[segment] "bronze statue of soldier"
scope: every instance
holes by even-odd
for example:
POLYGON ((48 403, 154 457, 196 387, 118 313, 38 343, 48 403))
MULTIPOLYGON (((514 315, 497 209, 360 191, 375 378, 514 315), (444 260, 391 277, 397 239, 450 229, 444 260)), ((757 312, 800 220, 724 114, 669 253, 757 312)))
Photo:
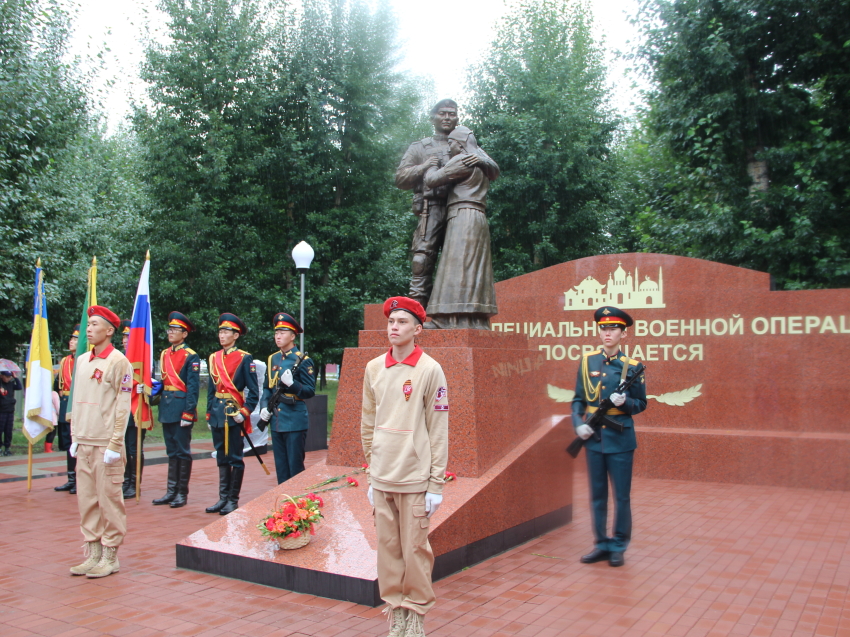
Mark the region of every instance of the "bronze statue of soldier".
MULTIPOLYGON (((446 201, 451 188, 450 184, 429 188, 424 183, 424 177, 429 168, 440 168, 450 161, 448 135, 458 126, 457 102, 444 98, 431 109, 431 118, 434 128, 434 135, 412 143, 403 157, 395 175, 396 187, 414 192, 412 210, 419 218, 419 223, 414 233, 412 243, 412 272, 409 295, 427 308, 432 291, 435 265, 444 241, 446 225, 446 201)), ((478 165, 490 180, 498 177, 498 166, 482 151, 478 165)))

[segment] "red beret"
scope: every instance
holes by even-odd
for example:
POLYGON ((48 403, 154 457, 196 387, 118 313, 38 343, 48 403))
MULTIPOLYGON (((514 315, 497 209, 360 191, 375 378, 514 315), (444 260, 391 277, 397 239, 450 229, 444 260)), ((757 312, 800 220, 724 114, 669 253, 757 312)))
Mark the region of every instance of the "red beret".
POLYGON ((87 313, 89 317, 95 316, 99 316, 103 318, 117 329, 119 329, 121 325, 121 319, 113 312, 104 306, 98 306, 90 306, 87 313))
POLYGON ((424 323, 426 319, 426 311, 418 301, 405 297, 398 296, 387 299, 384 304, 383 308, 385 316, 389 317, 392 312, 398 310, 403 310, 408 312, 418 319, 420 323, 424 323))

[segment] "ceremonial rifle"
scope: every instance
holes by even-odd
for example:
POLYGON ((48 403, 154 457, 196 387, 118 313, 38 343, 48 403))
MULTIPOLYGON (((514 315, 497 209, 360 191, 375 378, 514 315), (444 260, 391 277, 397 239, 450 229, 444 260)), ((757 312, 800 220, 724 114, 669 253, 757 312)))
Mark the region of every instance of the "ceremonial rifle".
MULTIPOLYGON (((603 400, 597 409, 584 424, 590 426, 593 430, 593 436, 595 440, 601 441, 601 429, 603 425, 611 428, 620 433, 624 432, 624 428, 622 424, 606 416, 607 412, 616 407, 609 397, 603 400)), ((638 379, 645 373, 645 365, 642 362, 635 367, 634 374, 628 379, 620 383, 613 393, 625 393, 631 386, 638 379)), ((575 459, 586 441, 586 440, 580 437, 576 437, 571 444, 567 447, 566 452, 575 459)))

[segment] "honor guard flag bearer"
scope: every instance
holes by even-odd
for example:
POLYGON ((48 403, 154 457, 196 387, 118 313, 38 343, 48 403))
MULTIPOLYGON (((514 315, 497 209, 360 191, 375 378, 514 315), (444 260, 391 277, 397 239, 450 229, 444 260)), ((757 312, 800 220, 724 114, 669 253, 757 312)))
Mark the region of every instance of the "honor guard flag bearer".
POLYGON ((136 438, 132 447, 134 453, 128 456, 128 461, 134 465, 125 469, 125 486, 123 490, 124 498, 135 497, 138 503, 140 496, 140 489, 143 455, 142 447, 143 441, 142 429, 152 429, 153 425, 152 411, 149 402, 152 389, 153 358, 151 309, 149 299, 149 286, 150 254, 148 250, 138 286, 133 314, 130 324, 126 355, 133 369, 133 390, 131 394, 131 416, 136 428, 136 438))
POLYGON ((45 434, 53 429, 54 407, 52 397, 53 375, 52 360, 49 342, 47 307, 44 295, 43 272, 40 259, 37 260, 36 268, 32 335, 27 357, 27 370, 25 404, 25 415, 23 431, 29 442, 28 481, 28 491, 31 487, 32 467, 32 446, 45 434))

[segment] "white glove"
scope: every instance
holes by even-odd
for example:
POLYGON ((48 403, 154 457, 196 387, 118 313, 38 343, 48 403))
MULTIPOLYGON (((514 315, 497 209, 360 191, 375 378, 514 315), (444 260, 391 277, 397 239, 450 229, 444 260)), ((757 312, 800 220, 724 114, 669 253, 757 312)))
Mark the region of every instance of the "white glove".
POLYGON ((426 492, 425 499, 425 507, 426 517, 430 518, 437 510, 442 503, 443 497, 441 494, 437 494, 426 492))
POLYGON ((103 462, 110 465, 112 464, 121 458, 121 453, 106 449, 104 453, 103 462))
POLYGON ((282 373, 281 378, 281 382, 288 387, 292 386, 294 381, 292 373, 289 368, 282 373))
POLYGON ((144 393, 144 386, 142 383, 138 383, 136 386, 136 392, 137 394, 141 394, 144 393))
POLYGON ((260 412, 260 418, 264 421, 269 422, 272 416, 272 413, 265 408, 262 408, 260 412))
POLYGON ((193 422, 188 420, 181 420, 180 422, 180 426, 183 427, 188 427, 193 425, 193 422))
POLYGON ((237 413, 237 414, 233 416, 234 421, 240 424, 244 422, 244 417, 242 413, 237 413))
POLYGON ((375 507, 374 506, 373 487, 370 485, 367 491, 367 498, 371 506, 375 507))
POLYGON ((77 457, 77 453, 78 443, 74 442, 71 446, 69 452, 71 457, 75 458, 77 457))
POLYGON ((576 427, 576 433, 581 439, 586 440, 590 438, 593 434, 593 429, 589 425, 583 424, 576 427))
POLYGON ((209 430, 211 431, 212 429, 211 424, 207 423, 208 429, 209 430))
POLYGON ((610 398, 613 404, 618 407, 624 404, 627 396, 623 393, 615 393, 610 395, 610 398))

